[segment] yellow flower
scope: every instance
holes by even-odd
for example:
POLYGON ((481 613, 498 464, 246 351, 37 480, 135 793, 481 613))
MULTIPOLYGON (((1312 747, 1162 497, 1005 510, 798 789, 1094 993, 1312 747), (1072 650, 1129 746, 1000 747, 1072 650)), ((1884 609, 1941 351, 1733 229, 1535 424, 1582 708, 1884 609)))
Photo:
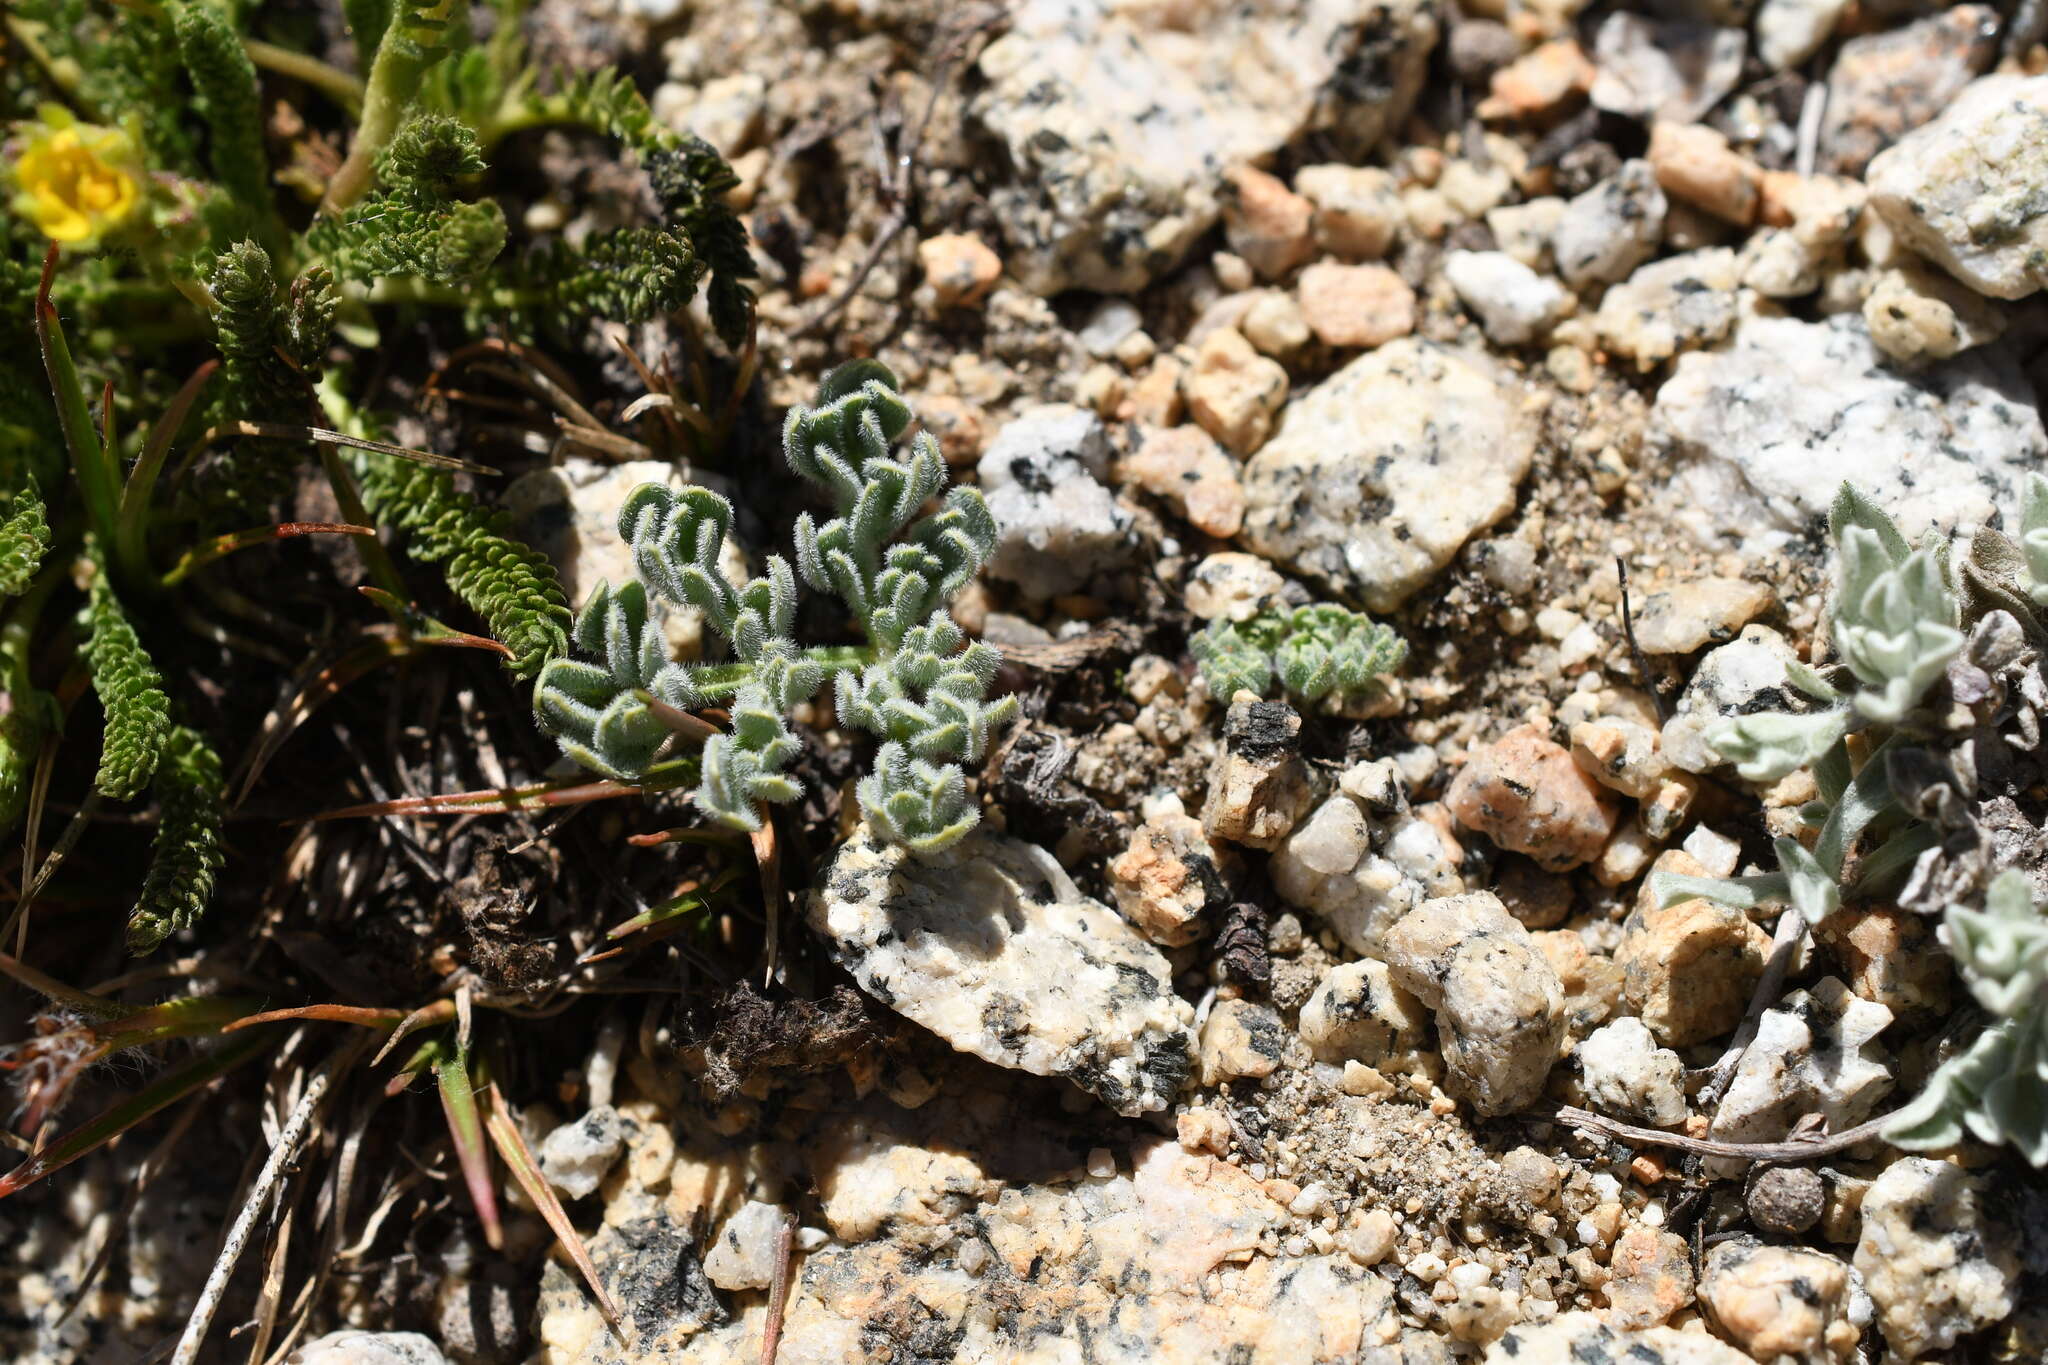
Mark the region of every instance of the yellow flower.
POLYGON ((61 106, 47 105, 39 110, 40 122, 27 126, 25 141, 12 169, 14 212, 32 221, 47 237, 64 244, 90 245, 131 218, 142 201, 140 157, 130 136, 122 130, 81 123, 61 106))

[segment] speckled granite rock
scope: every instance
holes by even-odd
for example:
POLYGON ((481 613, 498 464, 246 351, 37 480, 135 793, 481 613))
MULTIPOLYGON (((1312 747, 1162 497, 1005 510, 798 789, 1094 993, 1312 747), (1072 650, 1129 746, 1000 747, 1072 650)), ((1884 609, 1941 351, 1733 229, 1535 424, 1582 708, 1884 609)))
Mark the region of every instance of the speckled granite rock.
MULTIPOLYGON (((1694 897, 1663 908, 1656 905, 1646 880, 1614 955, 1630 1005, 1663 1045, 1677 1047, 1705 1041, 1729 1032, 1739 1024, 1768 953, 1770 936, 1738 910, 1694 897)), ((1669 849, 1659 857, 1653 868, 1685 875, 1705 875, 1700 863, 1681 851, 1669 849)))
POLYGON ((990 197, 1009 238, 1006 264, 1030 288, 1048 295, 1070 287, 1134 292, 1177 261, 1218 216, 1223 172, 1239 163, 1260 161, 1306 133, 1343 152, 1362 153, 1402 120, 1419 87, 1437 30, 1433 7, 1419 0, 1263 0, 1241 5, 1207 5, 1179 20, 1169 8, 1100 5, 1077 0, 1030 0, 1013 8, 1007 33, 989 46, 978 63, 989 84, 974 113, 1008 150, 1012 175, 990 197))
POLYGON ((1886 368, 1859 314, 1811 323, 1756 315, 1739 322, 1728 348, 1680 356, 1673 377, 1657 391, 1651 434, 1676 460, 1675 472, 1658 496, 1704 544, 1784 543, 1813 524, 1844 480, 1855 483, 1895 517, 1909 539, 1931 524, 1971 530, 1997 511, 2016 507, 2018 479, 2048 448, 2031 388, 2010 356, 1997 347, 1979 348, 1905 378, 1886 368))
POLYGON ((1444 255, 1443 276, 1467 308, 1478 317, 1489 340, 1501 346, 1518 346, 1541 340, 1571 309, 1574 300, 1554 279, 1538 273, 1504 251, 1453 251, 1444 255))
POLYGON ((778 1205, 751 1200, 732 1215, 718 1231, 703 1261, 704 1272, 712 1284, 724 1290, 768 1288, 776 1271, 775 1245, 788 1215, 778 1205))
POLYGON ((1852 176, 1861 174, 1877 153, 1950 107, 1971 80, 1996 58, 1999 12, 1986 4, 1961 4, 1912 23, 1851 39, 1843 44, 1829 71, 1826 115, 1820 135, 1821 168, 1852 176))
POLYGON ((1618 802, 1573 760, 1569 751, 1549 739, 1542 726, 1524 725, 1510 731, 1492 744, 1475 750, 1446 793, 1445 804, 1463 827, 1484 833, 1502 847, 1527 854, 1548 871, 1565 871, 1595 859, 1614 832, 1618 819, 1618 802))
POLYGON ((1282 1061, 1288 1034, 1273 1009, 1242 997, 1218 1001, 1201 1027, 1198 1050, 1200 1084, 1211 1087, 1236 1078, 1260 1079, 1273 1073, 1282 1061))
POLYGON ((1100 480, 1108 471, 1110 446, 1106 429, 1094 414, 1072 405, 1046 405, 1028 410, 1002 428, 979 461, 977 471, 1000 536, 986 570, 991 576, 1015 583, 1029 595, 1042 598, 1082 588, 1093 576, 1128 565, 1136 549, 1131 518, 1100 480))
POLYGON ((1606 293, 1594 322, 1603 343, 1648 370, 1680 353, 1718 342, 1735 326, 1737 265, 1735 253, 1727 248, 1712 248, 1675 256, 1642 266, 1606 293))
POLYGON ((1639 1330, 1663 1326, 1675 1312, 1693 1302, 1695 1282, 1690 1249, 1685 1239, 1667 1231, 1638 1223, 1626 1228, 1616 1240, 1608 1259, 1612 1277, 1604 1289, 1608 1305, 1606 1319, 1610 1326, 1628 1330, 1639 1330))
POLYGON ((1484 1365, 1586 1365, 1590 1362, 1624 1361, 1631 1365, 1755 1365, 1748 1355, 1706 1334, 1659 1327, 1636 1331, 1615 1328, 1593 1312, 1565 1312, 1541 1324, 1513 1326, 1484 1353, 1484 1365))
POLYGON ((1354 952, 1378 954, 1387 929, 1428 897, 1457 894, 1465 888, 1434 826, 1403 809, 1378 816, 1350 794, 1340 790, 1315 809, 1276 852, 1269 866, 1275 889, 1290 903, 1315 912, 1354 952))
POLYGON ((592 1109, 579 1118, 557 1127, 542 1140, 538 1152, 542 1175, 565 1197, 576 1200, 593 1192, 622 1150, 623 1136, 619 1113, 607 1104, 592 1109))
POLYGON ((1224 743, 1211 765, 1201 820, 1204 837, 1257 848, 1275 849, 1288 835, 1313 798, 1313 785, 1299 751, 1300 716, 1284 702, 1258 700, 1241 691, 1230 703, 1223 725, 1224 743))
POLYGON ((1630 160, 1612 176, 1570 200, 1561 215, 1551 240, 1559 274, 1575 288, 1620 280, 1653 255, 1662 235, 1668 204, 1648 161, 1630 160))
POLYGON ((1356 1061, 1385 1070, 1411 1070, 1417 1054, 1426 1043, 1429 1015, 1417 997, 1394 983, 1387 965, 1370 958, 1333 967, 1300 1010, 1298 1032, 1318 1060, 1334 1064, 1356 1061))
POLYGON ((1862 1204, 1862 1229, 1853 1260, 1877 1308, 1879 1325, 1894 1352, 1913 1359, 1951 1347, 1961 1338, 2004 1318, 2015 1306, 2020 1270, 2016 1236, 1995 1210, 1986 1182, 1948 1163, 1909 1156, 1892 1163, 1866 1191, 1862 1204))
POLYGON ((1125 1115, 1161 1109, 1171 1102, 1191 1066, 1192 1007, 1174 994, 1166 958, 1115 912, 1083 895, 1055 860, 1041 849, 985 830, 923 860, 877 840, 864 826, 838 850, 809 900, 809 921, 864 991, 964 1050, 996 1064, 1073 1080, 1125 1115))
POLYGON ((2048 77, 1997 74, 1974 82, 1938 116, 1877 157, 1868 170, 1872 206, 1910 245, 1982 294, 2011 299, 2031 294, 2048 281, 2048 206, 2041 203, 2040 186, 2048 181, 2048 77))
MULTIPOLYGON (((1828 1131, 1841 1131, 1871 1116, 1879 1100, 1892 1090, 1892 1058, 1876 1039, 1893 1018, 1885 1006, 1855 997, 1838 978, 1824 977, 1809 990, 1792 991, 1777 1007, 1765 1011, 1708 1130, 1710 1138, 1734 1142, 1763 1142, 1784 1139, 1804 1114, 1820 1114, 1828 1121, 1828 1131)), ((1731 1162, 1721 1169, 1733 1175, 1740 1165, 1731 1162)), ((1718 1159, 1707 1158, 1710 1170, 1718 1159)))
POLYGON ((1446 1089, 1488 1117, 1523 1109, 1538 1097, 1565 1038, 1563 994, 1557 975, 1525 930, 1490 892, 1479 892, 1428 901, 1393 926, 1386 936, 1384 956, 1394 981, 1436 1012, 1440 1047, 1447 1071, 1446 1089))
POLYGON ((1402 337, 1362 356, 1288 404, 1278 430, 1245 467, 1245 538, 1253 549, 1379 611, 1391 610, 1429 581, 1473 534, 1507 516, 1534 455, 1536 426, 1514 385, 1486 357, 1402 337))
POLYGON ((1847 1365, 1855 1358, 1862 1327, 1871 1319, 1871 1305, 1848 1265, 1830 1255, 1797 1247, 1769 1246, 1747 1239, 1716 1245, 1706 1256, 1699 1285, 1699 1300, 1719 1332, 1757 1360, 1784 1365, 1847 1365))
POLYGON ((1730 717, 1762 710, 1804 712, 1814 705, 1791 685, 1786 665, 1797 657, 1784 637, 1768 627, 1754 624, 1744 627, 1738 638, 1705 654, 1661 731, 1661 751, 1673 766, 1692 773, 1703 773, 1727 764, 1707 740, 1730 717))
POLYGON ((1216 851, 1204 835, 1199 821, 1179 809, 1176 801, 1174 809, 1153 812, 1131 836, 1127 847, 1106 869, 1117 908, 1150 940, 1168 946, 1180 946, 1196 941, 1230 900, 1216 851))
MULTIPOLYGON (((1011 1186, 937 1242, 886 1238, 855 1247, 830 1242, 800 1259, 784 1317, 779 1360, 807 1365, 864 1365, 879 1358, 947 1360, 967 1365, 1088 1360, 1110 1365, 1153 1365, 1233 1359, 1352 1363, 1402 1338, 1402 1327, 1389 1283, 1341 1252, 1276 1258, 1274 1237, 1288 1222, 1288 1209, 1242 1170, 1169 1141, 1147 1140, 1130 1148, 1127 1172, 1011 1186)), ((740 1293, 723 1309, 706 1287, 703 1300, 672 1295, 688 1325, 632 1324, 640 1338, 622 1348, 574 1298, 575 1276, 551 1262, 542 1306, 547 1365, 755 1365, 769 1311, 767 1293, 740 1293)), ((608 1228, 593 1241, 592 1252, 608 1284, 641 1264, 608 1228)), ((668 1245, 689 1284, 704 1284, 686 1239, 668 1245)), ((655 1224, 682 1231, 664 1215, 655 1224)))
POLYGON ((1606 1024, 1585 1038, 1575 1050, 1588 1103, 1599 1111, 1620 1119, 1666 1128, 1684 1122, 1688 1112, 1683 1085, 1684 1064, 1675 1052, 1658 1046, 1643 1021, 1631 1016, 1606 1024))
POLYGON ((287 1358, 287 1365, 445 1365, 446 1357, 431 1339, 418 1333, 344 1330, 324 1335, 301 1346, 287 1358))

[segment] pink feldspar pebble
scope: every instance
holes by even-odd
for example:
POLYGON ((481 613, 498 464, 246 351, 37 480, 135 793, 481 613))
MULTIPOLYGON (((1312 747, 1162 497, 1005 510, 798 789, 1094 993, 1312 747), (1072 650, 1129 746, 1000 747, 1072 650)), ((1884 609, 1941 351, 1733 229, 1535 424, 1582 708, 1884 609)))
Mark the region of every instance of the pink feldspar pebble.
POLYGON ((1484 833, 1503 848, 1528 854, 1547 870, 1564 871, 1595 859, 1613 833, 1618 819, 1618 802, 1580 769, 1566 749, 1550 740, 1541 727, 1532 724, 1516 728, 1488 747, 1475 752, 1453 782, 1445 801, 1460 825, 1484 833))

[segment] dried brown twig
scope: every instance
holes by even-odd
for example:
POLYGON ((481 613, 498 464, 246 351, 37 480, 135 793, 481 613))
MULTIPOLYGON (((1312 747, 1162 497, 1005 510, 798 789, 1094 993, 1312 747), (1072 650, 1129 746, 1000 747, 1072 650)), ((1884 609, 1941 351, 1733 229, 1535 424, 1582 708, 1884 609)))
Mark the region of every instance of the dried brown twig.
POLYGON ((1589 1133, 1627 1143, 1675 1148, 1686 1152, 1765 1164, 1797 1163, 1835 1154, 1878 1137, 1893 1115, 1884 1115, 1835 1134, 1806 1138, 1797 1137, 1774 1143, 1732 1143, 1624 1124, 1580 1108, 1558 1105, 1531 1116, 1553 1120, 1589 1133))

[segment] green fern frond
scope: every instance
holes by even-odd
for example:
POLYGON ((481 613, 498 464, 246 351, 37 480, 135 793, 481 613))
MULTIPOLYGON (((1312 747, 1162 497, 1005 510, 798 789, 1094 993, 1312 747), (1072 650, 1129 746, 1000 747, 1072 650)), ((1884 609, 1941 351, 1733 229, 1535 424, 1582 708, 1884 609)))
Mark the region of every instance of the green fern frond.
POLYGON ((0 523, 0 600, 15 597, 25 592, 39 569, 51 543, 51 535, 42 501, 34 486, 23 488, 14 495, 11 511, 0 523))
POLYGON ((168 8, 178 51, 196 93, 196 105, 210 130, 209 159, 216 179, 248 211, 267 217, 271 212, 269 175, 263 132, 260 90, 256 71, 230 18, 206 0, 175 0, 168 8))
POLYGON ((107 798, 120 801, 132 800, 151 779, 170 726, 168 699, 162 689, 162 679, 103 573, 96 574, 85 605, 80 612, 80 624, 87 634, 83 654, 106 719, 96 789, 107 798))
POLYGON ((690 302, 705 271, 686 239, 659 228, 622 228, 591 236, 579 249, 556 237, 541 243, 493 279, 504 282, 496 297, 512 302, 505 319, 517 330, 532 333, 548 330, 574 335, 593 319, 632 324, 679 310, 690 302))
POLYGON ((427 113, 409 121, 378 156, 377 167, 382 188, 360 200, 341 217, 322 218, 307 232, 307 243, 341 278, 363 282, 382 277, 418 277, 442 284, 462 284, 478 278, 502 252, 508 233, 502 210, 492 201, 465 202, 455 198, 458 180, 480 172, 485 166, 475 133, 454 118, 427 113))
POLYGON ((45 694, 31 692, 9 694, 5 711, 0 711, 0 838, 11 834, 26 807, 33 774, 47 728, 43 719, 45 694))
POLYGON ((571 616, 555 568, 545 557, 505 534, 506 514, 491 511, 457 489, 448 471, 385 457, 366 457, 355 464, 365 506, 380 522, 395 525, 410 534, 410 554, 423 562, 445 562, 449 587, 486 622, 492 636, 513 652, 506 664, 517 677, 532 677, 549 660, 566 652, 571 616))
MULTIPOLYGON (((216 258, 208 283, 217 306, 213 322, 224 365, 213 411, 221 420, 304 421, 311 399, 309 386, 328 345, 338 300, 330 274, 318 267, 293 282, 289 303, 282 302, 269 253, 246 239, 229 247, 216 258)), ((285 496, 303 452, 285 442, 246 438, 227 447, 208 468, 208 492, 214 501, 234 506, 263 507, 285 496)))
POLYGON ((127 922, 127 948, 133 954, 149 953, 169 935, 193 925, 210 902, 223 860, 222 843, 224 777, 220 758, 194 729, 176 725, 165 739, 153 786, 161 813, 144 886, 127 922))
MULTIPOLYGON (((707 300, 714 328, 726 345, 736 348, 743 343, 754 302, 746 282, 757 275, 744 224, 726 201, 726 196, 738 183, 738 177, 717 151, 701 139, 690 135, 677 145, 662 148, 648 155, 648 174, 669 223, 681 229, 697 256, 712 273, 707 300)), ((634 92, 639 110, 646 111, 645 102, 634 92)))

